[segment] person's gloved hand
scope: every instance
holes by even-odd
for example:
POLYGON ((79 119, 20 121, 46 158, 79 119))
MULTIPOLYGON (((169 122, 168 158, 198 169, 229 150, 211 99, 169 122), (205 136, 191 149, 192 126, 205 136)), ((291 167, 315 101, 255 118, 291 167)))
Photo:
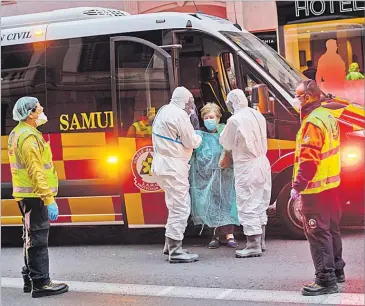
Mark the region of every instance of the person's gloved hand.
POLYGON ((292 200, 295 201, 300 197, 300 192, 293 188, 290 193, 291 197, 292 200))
POLYGON ((48 210, 48 217, 50 221, 54 221, 57 220, 59 212, 57 203, 55 202, 51 204, 50 204, 47 206, 48 210))

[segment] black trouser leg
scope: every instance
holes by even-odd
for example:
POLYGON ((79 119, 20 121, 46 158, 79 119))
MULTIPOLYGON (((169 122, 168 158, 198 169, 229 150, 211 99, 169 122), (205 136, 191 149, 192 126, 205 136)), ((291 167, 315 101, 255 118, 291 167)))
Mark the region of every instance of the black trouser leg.
POLYGON ((312 257, 315 268, 315 272, 317 280, 322 286, 329 286, 336 282, 335 271, 335 264, 333 250, 333 238, 331 232, 331 207, 332 205, 329 192, 323 192, 319 194, 307 195, 302 195, 302 206, 304 229, 307 239, 309 243, 312 257))
POLYGON ((23 251, 24 265, 22 268, 22 274, 23 278, 29 277, 29 271, 26 253, 26 234, 25 219, 26 207, 20 202, 18 202, 18 204, 20 211, 22 215, 23 231, 22 235, 23 245, 23 251))
POLYGON ((21 200, 18 204, 24 219, 24 231, 25 237, 24 242, 25 264, 26 271, 29 271, 29 275, 33 282, 37 286, 42 286, 49 282, 49 267, 48 244, 48 239, 50 224, 49 224, 47 207, 45 207, 42 200, 38 198, 28 198, 21 200))
POLYGON ((338 194, 337 195, 337 190, 331 190, 332 194, 333 202, 331 213, 331 222, 330 229, 332 237, 333 243, 333 250, 335 266, 335 270, 342 270, 346 264, 342 258, 342 240, 339 225, 342 215, 342 209, 338 194))

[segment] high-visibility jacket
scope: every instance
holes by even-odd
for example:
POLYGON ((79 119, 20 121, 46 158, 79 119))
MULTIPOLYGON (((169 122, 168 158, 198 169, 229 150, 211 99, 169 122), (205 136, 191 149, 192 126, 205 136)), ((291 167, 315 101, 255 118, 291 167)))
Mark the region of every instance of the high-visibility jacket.
POLYGON ((319 157, 319 163, 315 174, 312 180, 308 182, 306 189, 300 192, 302 194, 313 194, 322 192, 326 190, 338 187, 340 184, 340 173, 341 169, 340 160, 340 132, 337 120, 327 110, 322 107, 319 107, 310 113, 303 121, 300 129, 297 134, 296 143, 296 147, 293 179, 295 180, 298 174, 301 158, 300 154, 301 150, 301 146, 304 146, 310 136, 308 134, 303 140, 303 129, 309 122, 320 129, 324 137, 323 145, 319 157))
POLYGON ((139 121, 134 123, 133 124, 134 128, 135 126, 136 132, 136 137, 142 138, 145 137, 151 137, 152 133, 152 126, 144 123, 143 121, 139 121))
POLYGON ((52 195, 55 196, 58 190, 58 177, 52 161, 52 154, 50 146, 44 139, 41 133, 24 122, 20 122, 12 131, 9 136, 8 145, 8 152, 12 176, 13 192, 13 197, 17 199, 28 198, 40 198, 39 194, 35 193, 31 177, 29 176, 27 168, 21 153, 21 148, 25 140, 31 135, 35 136, 40 147, 42 147, 41 154, 43 166, 43 171, 48 185, 52 191, 52 195))

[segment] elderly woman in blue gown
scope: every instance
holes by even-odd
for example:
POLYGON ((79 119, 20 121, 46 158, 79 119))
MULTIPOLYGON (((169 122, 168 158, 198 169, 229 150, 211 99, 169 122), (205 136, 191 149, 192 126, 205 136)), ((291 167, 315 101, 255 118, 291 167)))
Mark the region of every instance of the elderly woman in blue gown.
POLYGON ((233 234, 235 225, 239 225, 237 213, 235 192, 234 185, 234 177, 232 165, 224 168, 220 166, 220 159, 223 149, 219 143, 219 136, 225 125, 220 123, 220 119, 222 115, 218 105, 213 103, 208 103, 201 109, 201 116, 204 121, 204 128, 196 132, 201 135, 203 140, 199 148, 194 151, 191 161, 190 178, 190 188, 192 211, 192 219, 195 225, 206 225, 214 229, 212 240, 209 244, 209 248, 218 248, 221 244, 225 244, 230 247, 234 248, 238 246, 233 234))

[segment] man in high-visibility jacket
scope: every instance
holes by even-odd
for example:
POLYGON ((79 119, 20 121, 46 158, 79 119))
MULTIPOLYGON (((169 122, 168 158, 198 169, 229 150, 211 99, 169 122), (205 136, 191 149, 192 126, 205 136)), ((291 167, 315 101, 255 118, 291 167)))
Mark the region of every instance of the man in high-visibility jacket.
POLYGON ((47 122, 47 118, 43 112, 43 108, 35 97, 22 97, 16 103, 13 110, 13 119, 20 122, 10 133, 8 143, 8 151, 12 177, 13 195, 17 202, 23 219, 24 260, 25 265, 22 269, 24 283, 23 292, 32 292, 32 298, 61 294, 68 291, 68 285, 63 283, 54 283, 50 280, 49 271, 48 239, 50 224, 49 220, 53 221, 58 218, 58 207, 54 199, 58 190, 58 178, 52 160, 51 148, 37 129, 38 126, 47 122))
POLYGON ((155 117, 155 108, 151 107, 142 113, 142 117, 140 121, 134 122, 129 128, 127 133, 127 137, 134 138, 140 138, 151 137, 152 135, 152 124, 155 117))
POLYGON ((303 295, 313 296, 338 292, 337 282, 345 282, 344 269, 345 263, 342 258, 342 241, 340 233, 339 224, 341 217, 341 205, 339 200, 338 187, 340 183, 340 132, 338 122, 325 107, 321 107, 321 91, 314 80, 305 80, 296 88, 296 97, 294 101, 294 107, 300 109, 302 123, 297 135, 293 181, 291 193, 291 200, 301 200, 301 209, 305 234, 309 243, 315 270, 315 281, 303 287, 301 291, 303 295))

